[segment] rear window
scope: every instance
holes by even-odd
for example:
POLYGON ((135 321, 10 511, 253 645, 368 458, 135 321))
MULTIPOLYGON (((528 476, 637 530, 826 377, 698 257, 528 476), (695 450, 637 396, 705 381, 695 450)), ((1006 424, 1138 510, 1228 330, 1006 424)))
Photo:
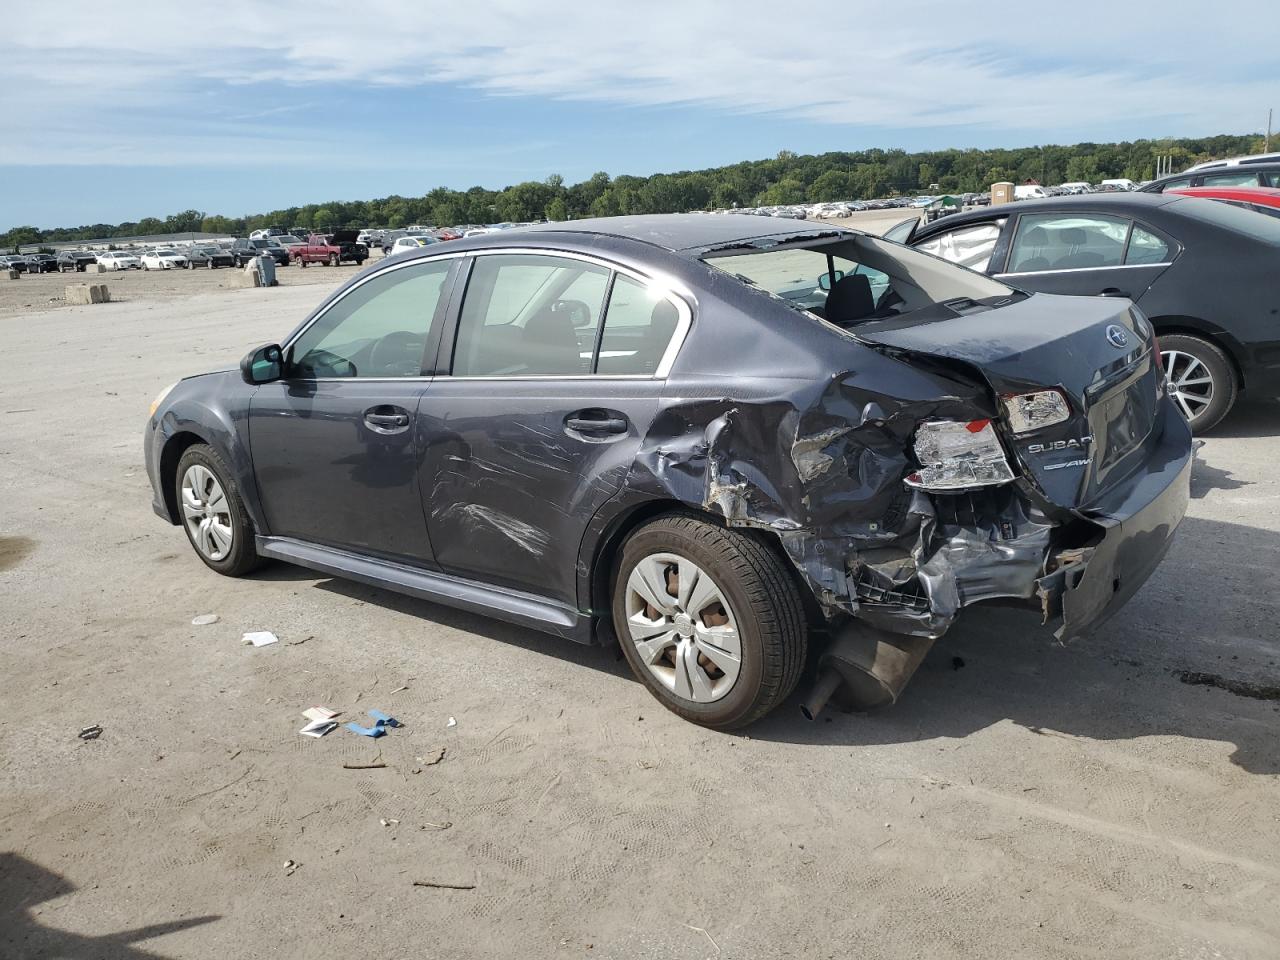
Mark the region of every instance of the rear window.
POLYGON ((807 247, 792 247, 782 244, 756 249, 739 247, 719 255, 712 253, 703 258, 708 264, 755 288, 772 294, 798 310, 810 312, 842 328, 864 321, 904 315, 942 302, 1007 297, 1016 291, 1002 283, 931 256, 879 238, 860 236, 846 240, 807 247))
POLYGON ((1229 230, 1235 233, 1276 246, 1280 246, 1280 219, 1258 215, 1252 211, 1204 198, 1187 197, 1176 201, 1176 211, 1193 219, 1229 230))

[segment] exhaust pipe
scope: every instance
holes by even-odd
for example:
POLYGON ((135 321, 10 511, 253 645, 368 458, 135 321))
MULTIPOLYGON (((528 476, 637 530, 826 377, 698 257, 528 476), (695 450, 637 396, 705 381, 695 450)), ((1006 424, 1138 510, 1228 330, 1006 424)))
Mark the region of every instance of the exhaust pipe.
POLYGON ((855 620, 845 624, 819 659, 819 678, 801 705, 801 713, 812 722, 831 699, 845 711, 865 711, 896 702, 902 691, 934 643, 933 639, 885 632, 855 620))

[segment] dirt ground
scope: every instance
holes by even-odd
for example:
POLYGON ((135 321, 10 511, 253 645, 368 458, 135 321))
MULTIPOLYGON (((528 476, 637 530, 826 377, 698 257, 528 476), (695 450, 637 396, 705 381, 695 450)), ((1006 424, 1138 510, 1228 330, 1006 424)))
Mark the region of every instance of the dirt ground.
POLYGON ((1129 605, 1095 637, 1062 647, 1025 614, 974 609, 933 651, 898 706, 873 716, 832 714, 809 725, 792 701, 741 736, 710 733, 664 712, 610 650, 582 647, 497 622, 276 564, 245 580, 221 579, 198 562, 181 532, 152 515, 140 444, 148 403, 178 376, 234 364, 248 347, 285 334, 350 268, 286 269, 280 289, 217 289, 230 272, 122 277, 123 302, 89 307, 12 307, 11 288, 34 290, 64 277, 0 282, 0 678, 0 950, 4 958, 634 957, 1265 958, 1280 956, 1280 609, 1272 585, 1280 565, 1280 405, 1247 404, 1198 451, 1190 513, 1166 561, 1129 605), (379 707, 405 723, 375 743, 340 729, 320 741, 298 736, 303 709, 319 703, 357 719, 379 707), (246 630, 274 630, 280 643, 253 649, 239 640, 246 630), (96 741, 76 738, 91 723, 103 727, 96 741))

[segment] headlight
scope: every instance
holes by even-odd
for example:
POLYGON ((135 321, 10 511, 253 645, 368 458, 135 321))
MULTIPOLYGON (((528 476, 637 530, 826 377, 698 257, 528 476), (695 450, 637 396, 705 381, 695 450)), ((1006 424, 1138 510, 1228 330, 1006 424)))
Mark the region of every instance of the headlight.
POLYGON ((154 417, 157 409, 167 396, 178 383, 174 382, 162 390, 151 403, 149 413, 149 417, 154 417))
POLYGON ((1065 396, 1057 389, 1003 397, 1001 402, 1007 419, 1011 428, 1015 434, 1027 433, 1065 421, 1070 417, 1070 407, 1065 396))
POLYGON ((905 481, 909 486, 932 491, 955 491, 1002 484, 1013 480, 1014 476, 990 420, 985 419, 970 422, 932 421, 922 423, 917 430, 914 442, 915 455, 922 468, 908 476, 905 481))

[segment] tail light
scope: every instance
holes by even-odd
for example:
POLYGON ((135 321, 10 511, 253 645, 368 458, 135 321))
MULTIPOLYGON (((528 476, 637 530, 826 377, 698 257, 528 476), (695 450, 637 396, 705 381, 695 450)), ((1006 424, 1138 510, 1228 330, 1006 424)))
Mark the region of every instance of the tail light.
POLYGON ((958 491, 1002 484, 1013 480, 1014 476, 990 419, 969 422, 943 421, 926 421, 918 427, 914 441, 914 453, 922 468, 906 477, 906 485, 924 490, 941 492, 958 491))

